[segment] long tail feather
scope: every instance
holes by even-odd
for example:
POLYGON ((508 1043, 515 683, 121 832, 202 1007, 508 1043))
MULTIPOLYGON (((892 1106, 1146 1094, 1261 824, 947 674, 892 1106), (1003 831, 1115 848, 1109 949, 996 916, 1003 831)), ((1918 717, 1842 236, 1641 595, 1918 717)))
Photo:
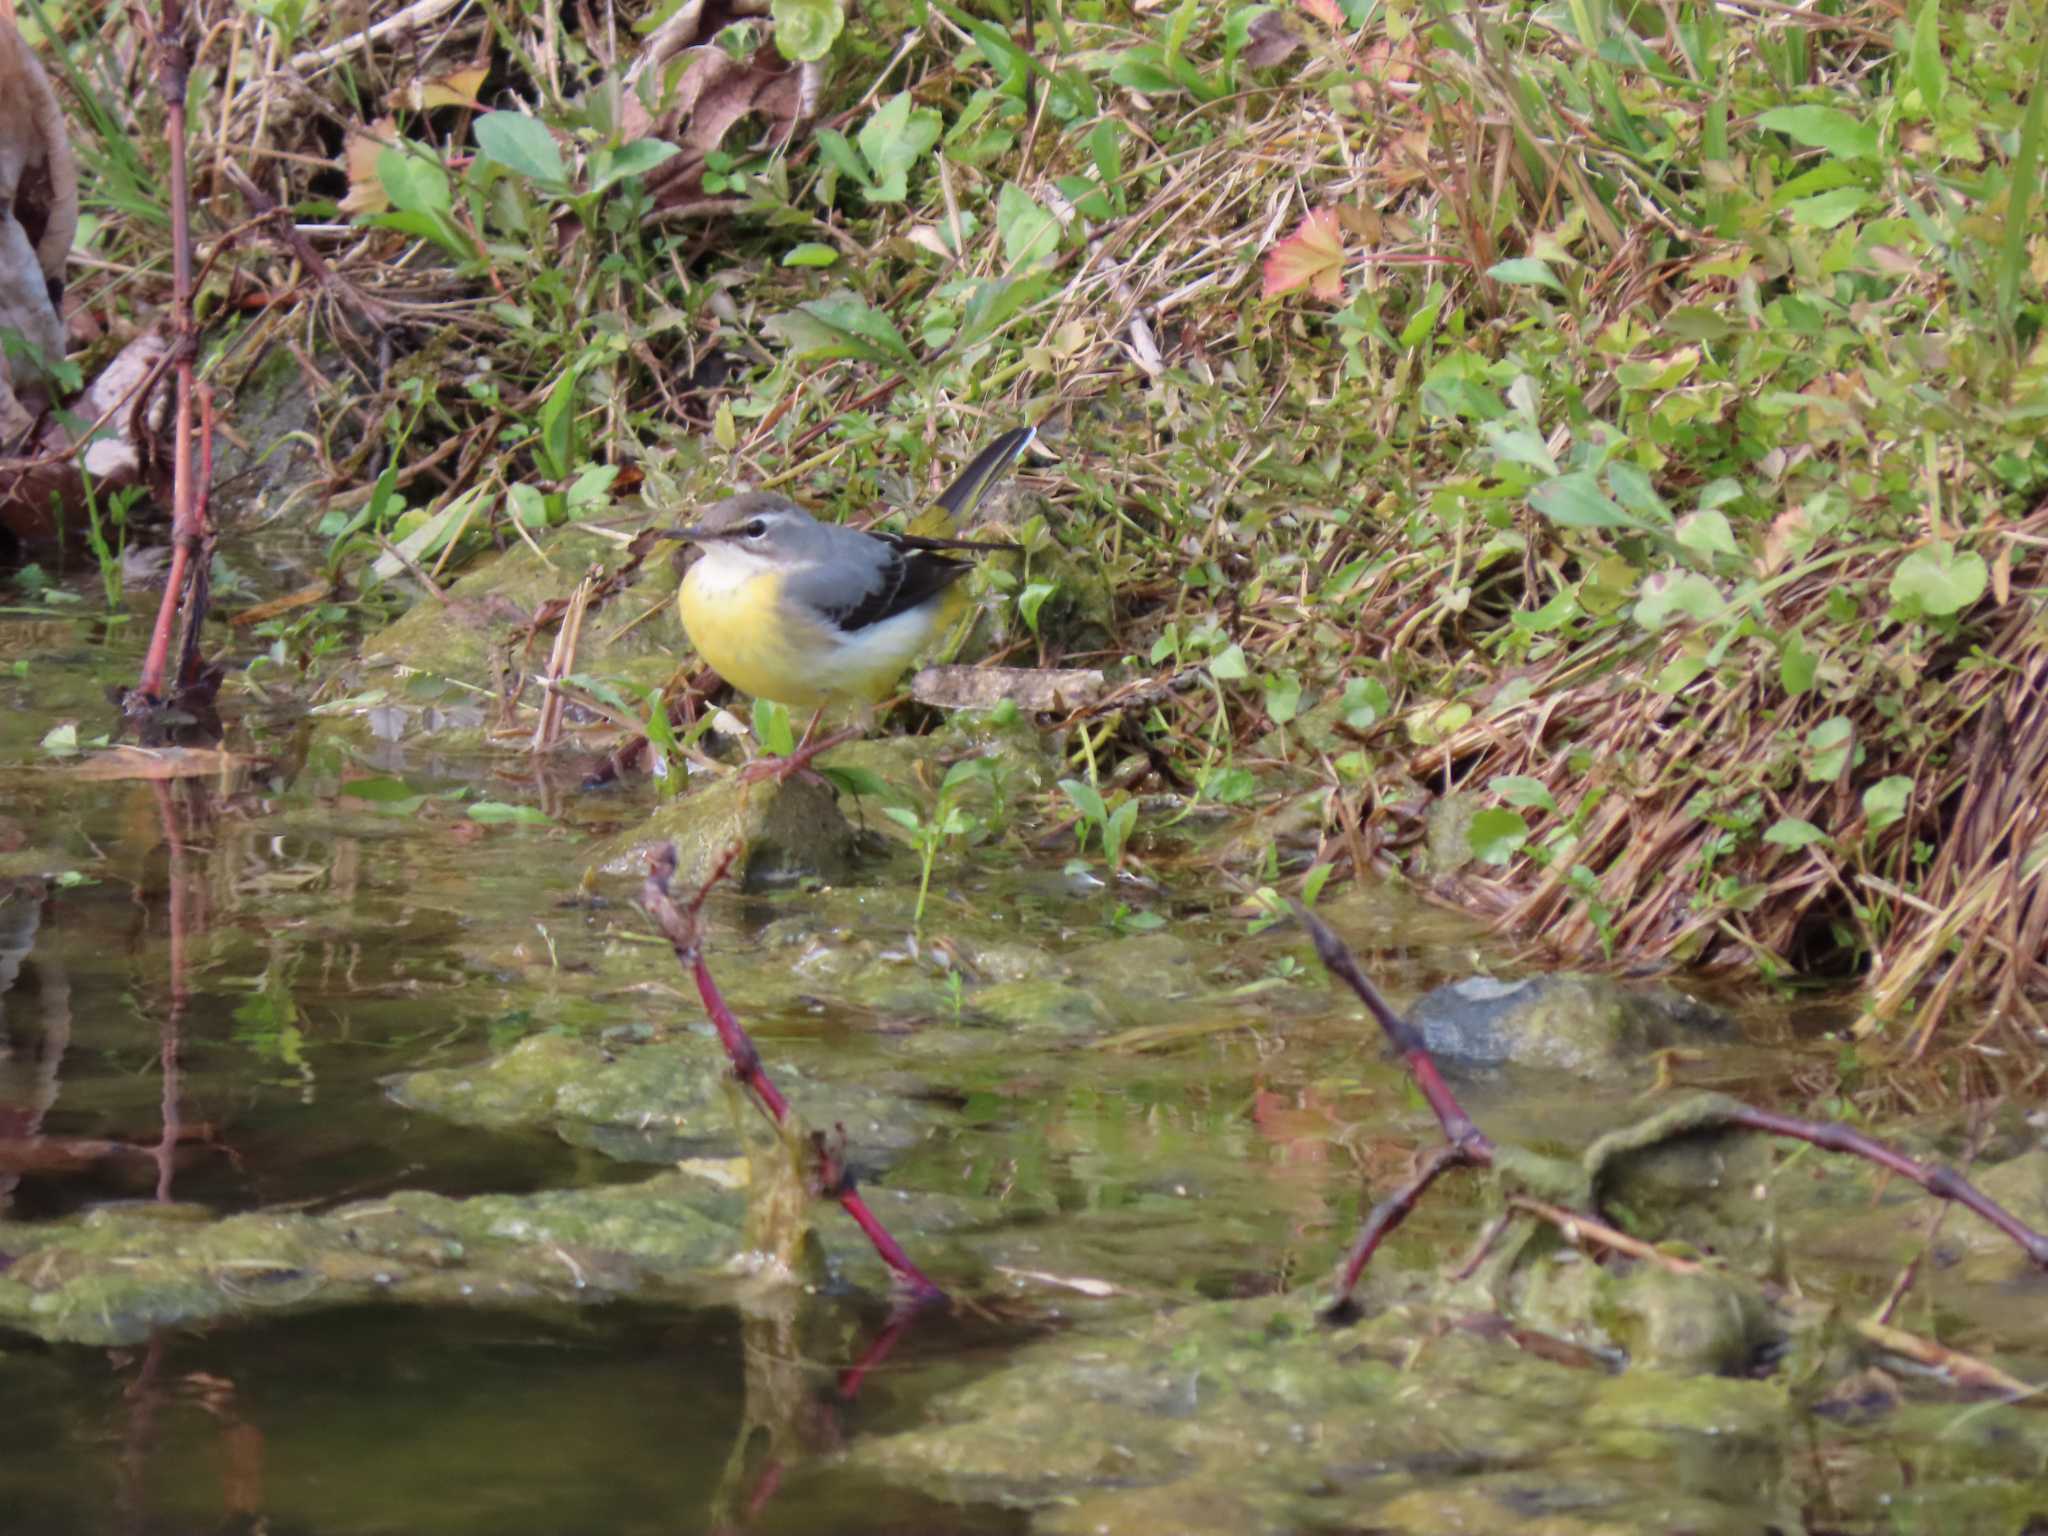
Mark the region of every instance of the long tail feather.
POLYGON ((1021 456, 1038 435, 1036 426, 1026 426, 1006 432, 984 447, 936 499, 935 504, 955 526, 973 510, 991 484, 1021 456))

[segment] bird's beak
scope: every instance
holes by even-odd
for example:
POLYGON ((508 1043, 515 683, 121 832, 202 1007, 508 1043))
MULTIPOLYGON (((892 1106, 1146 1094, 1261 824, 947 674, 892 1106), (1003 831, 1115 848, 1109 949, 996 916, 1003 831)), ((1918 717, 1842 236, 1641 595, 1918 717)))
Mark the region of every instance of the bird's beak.
POLYGON ((669 539, 700 544, 715 536, 715 531, 699 526, 692 525, 683 527, 651 530, 657 539, 669 539))

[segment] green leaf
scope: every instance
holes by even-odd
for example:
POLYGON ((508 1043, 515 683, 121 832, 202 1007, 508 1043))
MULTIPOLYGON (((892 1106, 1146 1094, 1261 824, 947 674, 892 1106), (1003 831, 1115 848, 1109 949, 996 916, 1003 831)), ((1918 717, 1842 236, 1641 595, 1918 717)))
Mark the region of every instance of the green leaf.
POLYGON ((450 186, 446 173, 440 165, 423 154, 398 148, 386 148, 379 152, 376 164, 378 180, 393 207, 402 211, 416 213, 446 213, 452 209, 450 186))
POLYGON ((752 718, 753 732, 763 751, 778 757, 787 757, 795 751, 795 741, 787 709, 777 702, 763 698, 758 698, 753 701, 752 718))
POLYGON ((838 251, 830 245, 816 242, 805 242, 797 245, 785 252, 780 263, 783 267, 827 267, 838 261, 838 251))
POLYGON ((1605 472, 1608 485, 1621 505, 1648 524, 1666 526, 1672 521, 1669 507, 1657 493, 1649 475, 1637 465, 1626 460, 1615 460, 1606 466, 1605 472))
POLYGON ((1018 596, 1018 607, 1021 616, 1033 634, 1037 635, 1040 612, 1044 604, 1058 589, 1057 584, 1052 582, 1033 582, 1026 585, 1018 596))
POLYGON ((1786 817, 1780 819, 1764 832, 1763 839, 1766 843, 1792 849, 1798 849, 1829 842, 1828 836, 1812 823, 1796 817, 1786 817))
POLYGON ((1806 754, 1802 763, 1803 774, 1811 782, 1831 783, 1839 780, 1850 764, 1854 745, 1854 727, 1848 719, 1838 716, 1824 721, 1807 733, 1805 740, 1806 754))
POLYGON ((535 451, 540 467, 550 479, 559 480, 567 478, 578 457, 575 428, 575 409, 578 383, 585 364, 581 359, 570 366, 551 388, 536 417, 538 435, 535 451))
POLYGON ((1876 832, 1904 818, 1910 802, 1915 782, 1909 776, 1893 775, 1879 781, 1863 791, 1862 802, 1868 831, 1876 832))
POLYGON ((936 110, 913 107, 909 92, 901 92, 884 104, 864 124, 858 136, 859 149, 873 172, 873 184, 864 192, 869 202, 901 202, 907 197, 907 173, 914 164, 937 143, 944 126, 936 110))
POLYGON ((1821 105, 1779 107, 1761 113, 1757 120, 1761 128, 1782 133, 1802 145, 1823 150, 1842 159, 1874 159, 1878 154, 1879 136, 1877 128, 1838 108, 1821 105))
POLYGON ((772 0, 770 9, 778 51, 794 63, 809 63, 821 59, 828 53, 844 26, 844 12, 840 0, 772 0))
POLYGON ((1559 472, 1557 463, 1542 435, 1527 426, 1515 424, 1515 418, 1483 422, 1481 428, 1482 436, 1497 461, 1524 465, 1537 470, 1547 477, 1556 477, 1559 472))
POLYGON ((1015 273, 1048 263, 1057 255, 1060 241, 1060 227, 1057 221, 1015 183, 1005 182, 997 198, 996 223, 1003 246, 1007 271, 1015 273))
POLYGON ((1796 697, 1810 690, 1817 674, 1819 659, 1797 634, 1787 637, 1780 655, 1779 667, 1781 684, 1788 694, 1796 697))
POLYGON ((1988 567, 1981 556, 1972 551, 1957 551, 1951 543, 1941 542, 1911 552, 1901 562, 1890 584, 1890 597, 1895 603, 1916 602, 1921 612, 1936 617, 1951 615, 1976 602, 1982 596, 1988 581, 1988 567))
POLYGON ((630 142, 614 150, 598 150, 592 154, 589 176, 589 190, 592 194, 601 193, 626 178, 644 175, 680 152, 679 146, 657 139, 645 138, 630 142))
POLYGON ((1695 572, 1664 571, 1651 575, 1642 582, 1642 594, 1633 612, 1634 619, 1642 627, 1653 632, 1680 617, 1706 622, 1717 618, 1725 609, 1725 601, 1718 587, 1705 576, 1695 572))
POLYGON ((1072 779, 1058 780, 1058 786, 1073 804, 1085 822, 1090 825, 1100 827, 1106 825, 1108 818, 1107 806, 1097 789, 1083 781, 1072 779))
POLYGON ((1353 730, 1365 731, 1382 721, 1392 712, 1391 698, 1383 684, 1375 678, 1354 678, 1347 682, 1340 706, 1345 724, 1353 730))
POLYGON ((1251 799, 1257 791, 1257 780, 1249 770, 1239 767, 1216 768, 1203 775, 1200 783, 1200 794, 1220 805, 1241 804, 1251 799))
POLYGON ((341 787, 341 793, 350 798, 371 803, 385 803, 419 798, 421 793, 401 779, 390 777, 378 777, 346 781, 341 787))
POLYGON ((500 111, 485 114, 475 121, 471 129, 481 155, 550 190, 561 190, 567 187, 567 173, 552 132, 536 118, 518 112, 500 111))
POLYGON ((1087 146, 1102 185, 1114 193, 1118 190, 1122 172, 1121 135, 1119 127, 1113 118, 1103 117, 1088 135, 1087 146))
POLYGON ((490 801, 479 801, 466 808, 469 819, 486 824, 506 824, 551 825, 551 818, 537 807, 490 801))
POLYGON ((530 529, 547 527, 548 521, 545 498, 537 488, 523 481, 507 487, 507 508, 521 525, 530 529))
POLYGON ((1233 644, 1212 659, 1209 668, 1211 675, 1218 680, 1227 681, 1241 680, 1249 676, 1249 668, 1241 645, 1233 644))
POLYGON ((1680 519, 1674 532, 1681 546, 1708 557, 1718 555, 1739 558, 1740 554, 1727 517, 1716 509, 1691 513, 1680 519))
POLYGON ((764 320, 761 328, 784 342, 798 359, 845 357, 893 366, 915 365, 916 358, 892 321, 857 295, 842 291, 764 320))
POLYGON ((832 167, 864 188, 873 188, 874 180, 865 162, 844 135, 835 130, 820 129, 813 136, 824 158, 832 167))
POLYGON ((1266 712, 1275 725, 1284 725, 1295 719, 1299 711, 1302 689, 1300 680, 1289 672, 1267 676, 1262 680, 1266 712))
POLYGON ((876 772, 863 767, 848 767, 828 766, 818 763, 815 770, 842 793, 858 798, 879 798, 889 794, 889 786, 876 772))
POLYGON ((1042 275, 1022 278, 997 278, 977 283, 962 312, 953 343, 961 351, 974 346, 1000 330, 1007 322, 1049 291, 1050 280, 1042 275))
POLYGON ((1603 493, 1593 472, 1579 470, 1548 480, 1530 490, 1529 501, 1536 510, 1560 526, 1580 528, 1635 528, 1639 521, 1603 493))
POLYGON ((1923 0, 1915 15, 1913 35, 1909 51, 1909 75, 1921 98, 1922 112, 1933 117, 1945 91, 1947 76, 1941 51, 1939 33, 1939 0, 1923 0))
POLYGON ((1515 807, 1540 809, 1554 814, 1558 809, 1550 790, 1537 778, 1521 775, 1496 775, 1489 782, 1489 790, 1515 807))
POLYGON ((1472 855, 1483 862, 1495 865, 1506 865, 1528 841, 1529 831, 1521 815, 1515 811, 1501 808, 1488 808, 1474 814, 1467 828, 1467 839, 1472 855))
POLYGON ((1860 211, 1868 201, 1868 195, 1856 187, 1843 187, 1789 203, 1786 210, 1795 223, 1818 229, 1833 229, 1860 211))
POLYGON ((1545 286, 1562 294, 1565 290, 1546 261, 1536 258, 1524 257, 1502 260, 1487 270, 1486 276, 1507 286, 1545 286))

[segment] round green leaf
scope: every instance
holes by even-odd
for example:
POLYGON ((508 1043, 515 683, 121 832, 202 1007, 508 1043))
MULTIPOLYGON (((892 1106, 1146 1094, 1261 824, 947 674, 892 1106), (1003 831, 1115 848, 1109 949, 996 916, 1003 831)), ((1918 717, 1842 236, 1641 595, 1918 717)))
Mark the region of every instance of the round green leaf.
POLYGON ((1915 601, 1923 613, 1937 617, 1951 615, 1979 600, 1987 586, 1988 568, 1982 557, 1971 551, 1957 551, 1951 543, 1941 542, 1914 551, 1902 560, 1889 588, 1893 602, 1915 601))
POLYGON ((771 15, 775 25, 775 38, 778 49, 785 57, 795 62, 812 62, 822 58, 832 47, 845 24, 841 0, 772 0, 771 15))
POLYGON ((1472 818, 1467 829, 1467 838, 1473 855, 1485 863, 1504 866, 1528 840, 1528 828, 1522 817, 1515 811, 1497 808, 1478 811, 1472 818))
POLYGON ((1762 836, 1766 843, 1793 849, 1798 849, 1829 841, 1828 836, 1812 823, 1799 818, 1785 817, 1773 824, 1762 836))
POLYGON ((830 245, 814 242, 806 242, 793 247, 782 256, 780 264, 786 267, 823 267, 832 265, 838 258, 838 252, 830 245))
POLYGON ((1902 819, 1909 804, 1914 782, 1909 776, 1895 775, 1884 779, 1866 789, 1862 797, 1868 831, 1878 831, 1902 819))

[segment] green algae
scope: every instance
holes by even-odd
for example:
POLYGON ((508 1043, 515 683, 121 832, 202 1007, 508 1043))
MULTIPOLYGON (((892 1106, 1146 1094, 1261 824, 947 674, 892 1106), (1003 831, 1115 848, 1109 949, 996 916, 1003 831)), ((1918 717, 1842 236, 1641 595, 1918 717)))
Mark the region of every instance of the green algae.
POLYGON ((678 1173, 634 1185, 457 1200, 413 1190, 323 1214, 251 1213, 212 1220, 164 1220, 147 1207, 107 1208, 53 1223, 0 1223, 0 1249, 15 1261, 0 1277, 0 1324, 53 1341, 95 1344, 137 1343, 152 1330, 370 1300, 426 1304, 516 1304, 542 1300, 589 1301, 656 1292, 680 1299, 712 1296, 740 1232, 740 1204, 731 1196, 678 1173))

